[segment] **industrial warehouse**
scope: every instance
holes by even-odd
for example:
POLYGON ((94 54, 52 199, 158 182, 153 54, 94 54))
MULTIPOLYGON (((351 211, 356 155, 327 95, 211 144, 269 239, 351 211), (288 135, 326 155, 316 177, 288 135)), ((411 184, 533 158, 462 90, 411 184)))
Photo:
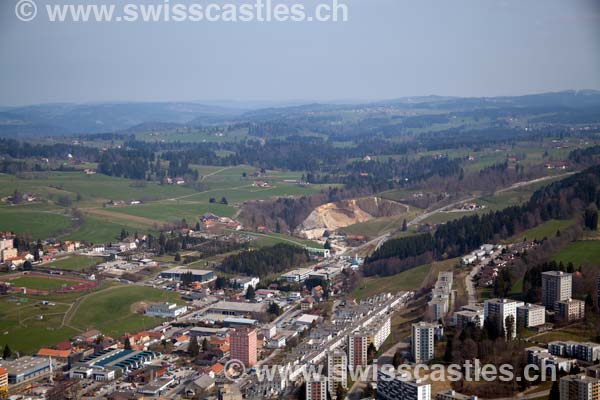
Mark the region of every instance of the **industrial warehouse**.
POLYGON ((213 271, 205 270, 193 269, 178 267, 177 267, 164 271, 160 272, 160 277, 164 279, 171 279, 177 281, 181 281, 183 275, 189 274, 192 282, 208 283, 216 279, 216 277, 213 271))

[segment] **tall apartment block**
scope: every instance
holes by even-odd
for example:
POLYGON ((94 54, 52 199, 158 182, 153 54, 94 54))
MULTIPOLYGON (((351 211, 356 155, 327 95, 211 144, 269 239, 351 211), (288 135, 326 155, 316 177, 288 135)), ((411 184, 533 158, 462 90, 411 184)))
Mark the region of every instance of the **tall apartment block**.
POLYGON ((600 380, 583 374, 579 375, 572 375, 566 376, 560 379, 560 400, 600 400, 600 380))
POLYGON ((510 338, 515 338, 517 329, 517 308, 525 305, 524 303, 519 301, 508 299, 500 299, 497 298, 484 301, 484 316, 485 320, 490 319, 496 321, 497 325, 499 331, 504 333, 505 337, 510 338), (512 329, 510 329, 507 323, 512 318, 512 329))
POLYGON ((422 322, 412 324, 412 344, 411 342, 412 355, 415 363, 424 363, 429 361, 434 358, 434 352, 436 332, 441 327, 437 324, 422 322))
POLYGON ((338 385, 342 384, 342 387, 346 389, 348 385, 348 372, 347 374, 348 356, 344 351, 338 350, 334 350, 327 353, 327 370, 328 374, 327 378, 329 383, 329 390, 332 397, 335 397, 335 393, 338 385))
POLYGON ((248 368, 254 366, 257 361, 257 334, 256 329, 242 328, 233 330, 230 336, 230 359, 236 359, 241 361, 248 368))
POLYGON ((367 365, 367 360, 368 338, 367 336, 358 332, 356 332, 348 336, 348 366, 351 367, 363 366, 367 365))
POLYGON ((318 374, 313 374, 308 377, 306 384, 306 400, 327 400, 327 379, 325 376, 318 374))
POLYGON ((562 271, 547 271, 542 273, 542 304, 548 308, 554 310, 557 306, 558 302, 567 300, 572 297, 572 275, 562 271))

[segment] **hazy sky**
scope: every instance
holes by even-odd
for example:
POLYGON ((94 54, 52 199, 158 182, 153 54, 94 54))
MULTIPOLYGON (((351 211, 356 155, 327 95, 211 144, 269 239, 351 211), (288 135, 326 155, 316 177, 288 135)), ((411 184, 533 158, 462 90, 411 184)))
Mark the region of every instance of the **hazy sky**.
MULTIPOLYGON (((15 15, 16 0, 0 0, 0 105, 52 102, 194 100, 236 99, 241 100, 284 100, 379 99, 428 94, 469 96, 507 95, 570 89, 600 89, 600 1, 591 0, 347 0, 350 21, 342 23, 289 22, 243 23, 172 22, 168 23, 50 23, 40 17, 45 3, 90 2, 86 0, 38 0, 38 17, 32 22, 20 22, 15 15)), ((312 5, 315 0, 306 0, 303 4, 312 5)))

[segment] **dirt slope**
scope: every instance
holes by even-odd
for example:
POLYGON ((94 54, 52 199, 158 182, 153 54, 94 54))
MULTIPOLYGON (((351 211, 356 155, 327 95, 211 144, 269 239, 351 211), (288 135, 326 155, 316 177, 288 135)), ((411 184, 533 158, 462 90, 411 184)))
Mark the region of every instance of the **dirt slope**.
POLYGON ((374 218, 398 215, 407 211, 407 206, 390 200, 383 199, 376 197, 366 197, 364 198, 345 200, 338 202, 325 204, 315 208, 296 230, 298 235, 310 239, 320 238, 325 230, 333 231, 353 224, 367 221, 374 218))

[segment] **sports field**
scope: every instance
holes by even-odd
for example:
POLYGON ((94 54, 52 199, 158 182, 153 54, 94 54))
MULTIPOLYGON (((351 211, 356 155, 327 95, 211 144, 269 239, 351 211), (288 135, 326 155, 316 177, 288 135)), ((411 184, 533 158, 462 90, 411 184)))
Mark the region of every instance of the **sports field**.
POLYGON ((52 290, 56 289, 73 284, 73 282, 59 279, 52 277, 25 276, 24 276, 15 279, 11 279, 10 282, 13 285, 19 287, 23 287, 31 289, 42 290, 52 290))
POLYGON ((62 318, 70 305, 56 302, 54 306, 44 306, 39 303, 41 299, 27 296, 19 297, 6 297, 0 298, 0 345, 9 345, 13 352, 18 351, 22 354, 30 354, 36 352, 40 347, 52 345, 67 339, 78 332, 74 329, 62 326, 62 318))
POLYGON ((76 271, 83 271, 100 263, 104 260, 100 257, 94 257, 82 256, 76 255, 62 258, 42 265, 45 267, 51 267, 61 269, 76 271))
POLYGON ((127 332, 134 332, 155 326, 159 323, 159 319, 145 316, 136 312, 136 302, 143 312, 143 306, 155 302, 177 302, 179 298, 176 293, 152 288, 137 286, 122 286, 108 289, 84 298, 79 305, 70 323, 73 327, 84 330, 95 328, 107 335, 117 337, 127 332))
MULTIPOLYGON (((13 295, 0 298, 0 345, 8 344, 13 351, 18 351, 24 354, 32 354, 42 347, 56 344, 90 328, 100 329, 105 334, 117 338, 126 332, 134 332, 157 325, 161 322, 158 318, 145 317, 135 311, 142 310, 146 303, 164 301, 179 301, 177 294, 152 288, 108 283, 93 292, 62 293, 47 295, 13 295), (50 305, 41 304, 42 300, 49 301, 50 305)), ((24 276, 22 283, 41 287, 45 285, 24 276)))

